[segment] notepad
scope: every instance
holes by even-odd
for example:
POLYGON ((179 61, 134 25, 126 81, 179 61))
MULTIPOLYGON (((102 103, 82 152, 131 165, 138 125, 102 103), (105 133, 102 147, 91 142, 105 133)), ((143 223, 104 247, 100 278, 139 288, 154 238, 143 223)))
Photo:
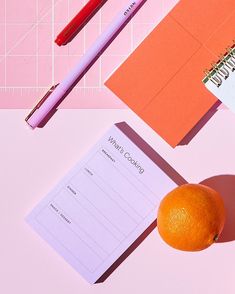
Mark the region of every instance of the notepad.
POLYGON ((172 168, 143 140, 125 123, 118 123, 111 128, 78 163, 52 190, 33 210, 27 218, 27 223, 44 239, 77 271, 90 283, 95 283, 148 227, 156 220, 157 208, 162 197, 178 185, 185 183, 184 179, 172 168))
POLYGON ((221 58, 213 67, 207 74, 203 81, 207 89, 212 93, 232 111, 235 112, 235 46, 232 46, 221 58))
POLYGON ((218 101, 216 97, 206 90, 202 82, 205 75, 204 71, 210 67, 212 62, 217 60, 222 48, 226 48, 234 38, 235 12, 235 0, 229 0, 222 1, 218 0, 199 0, 195 1, 181 0, 175 7, 164 19, 147 37, 122 65, 116 70, 106 82, 106 86, 120 98, 168 143, 173 147, 177 146, 200 121, 210 109, 214 107, 218 101))

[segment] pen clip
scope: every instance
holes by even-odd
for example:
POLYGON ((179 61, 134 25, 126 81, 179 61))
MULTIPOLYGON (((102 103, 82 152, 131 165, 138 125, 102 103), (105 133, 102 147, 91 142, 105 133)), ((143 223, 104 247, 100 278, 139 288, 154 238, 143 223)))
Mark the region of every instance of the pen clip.
POLYGON ((55 85, 53 85, 46 93, 39 101, 29 114, 25 119, 26 123, 28 121, 30 117, 34 114, 36 110, 40 108, 41 106, 47 99, 59 84, 55 85))

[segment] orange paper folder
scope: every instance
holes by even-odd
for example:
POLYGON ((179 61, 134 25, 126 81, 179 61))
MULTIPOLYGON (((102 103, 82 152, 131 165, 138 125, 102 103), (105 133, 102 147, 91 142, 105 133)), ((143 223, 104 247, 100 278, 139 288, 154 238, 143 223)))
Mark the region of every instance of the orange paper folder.
POLYGON ((218 60, 218 56, 229 46, 235 37, 235 0, 181 0, 167 16, 149 35, 140 45, 106 82, 106 86, 110 89, 134 111, 166 141, 173 147, 178 145, 192 129, 215 104, 217 100, 205 87, 202 81, 205 76, 205 70, 210 68, 212 63, 218 60))

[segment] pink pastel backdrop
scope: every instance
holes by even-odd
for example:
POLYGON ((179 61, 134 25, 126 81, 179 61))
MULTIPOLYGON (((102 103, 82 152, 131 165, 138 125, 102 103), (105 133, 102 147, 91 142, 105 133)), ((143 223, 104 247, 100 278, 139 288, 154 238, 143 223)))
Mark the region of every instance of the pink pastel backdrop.
POLYGON ((45 128, 33 131, 27 128, 24 118, 29 110, 0 110, 0 132, 1 136, 0 155, 0 181, 1 185, 0 202, 0 230, 1 234, 0 251, 0 294, 7 294, 235 294, 234 276, 235 248, 235 206, 234 202, 235 180, 235 135, 234 131, 235 121, 235 115, 228 110, 223 109, 217 112, 187 146, 179 146, 173 149, 131 111, 126 109, 110 110, 61 109, 49 122, 45 128), (23 219, 26 215, 60 179, 114 123, 120 121, 125 121, 132 127, 174 168, 189 182, 209 184, 222 191, 225 199, 228 215, 228 224, 223 241, 204 251, 195 253, 181 252, 173 249, 164 244, 155 229, 144 241, 116 270, 103 284, 91 286, 44 241, 30 229, 23 219), (219 176, 216 182, 214 176, 219 176))
MULTIPOLYGON (((58 47, 54 42, 55 37, 68 21, 77 13, 88 0, 26 0, 22 2, 15 0, 0 0, 0 33, 1 37, 0 48, 0 108, 31 108, 43 95, 52 84, 58 83, 78 60, 118 12, 129 0, 109 0, 73 41, 66 46, 58 47)), ((142 8, 91 69, 62 104, 61 108, 126 108, 122 102, 104 87, 103 83, 114 70, 133 50, 143 39, 160 21, 179 0, 148 0, 142 8)))
MULTIPOLYGON (((1 255, 0 272, 0 293, 49 294, 78 294, 132 293, 169 294, 173 293, 188 294, 234 294, 235 226, 234 216, 235 164, 235 136, 234 131, 235 115, 222 106, 187 146, 179 146, 174 150, 132 112, 126 109, 106 110, 84 109, 60 110, 43 130, 30 131, 23 120, 29 110, 0 110, 0 131, 1 135, 0 166, 1 191, 0 196, 0 228, 1 234, 0 251, 1 255), (155 230, 117 269, 105 283, 91 286, 25 224, 24 217, 33 207, 95 142, 112 125, 119 121, 126 121, 171 165, 189 182, 203 182, 223 192, 228 214, 227 223, 222 240, 207 250, 196 253, 187 253, 174 250, 164 244, 155 230)), ((59 30, 86 1, 76 0, 0 0, 0 108, 30 108, 52 83, 59 81, 69 68, 81 55, 118 10, 128 0, 110 0, 74 41, 68 46, 59 49, 53 44, 54 37, 59 30)), ((177 0, 147 0, 145 5, 92 69, 63 103, 62 108, 124 108, 123 104, 102 86, 103 81, 175 4, 177 0)))

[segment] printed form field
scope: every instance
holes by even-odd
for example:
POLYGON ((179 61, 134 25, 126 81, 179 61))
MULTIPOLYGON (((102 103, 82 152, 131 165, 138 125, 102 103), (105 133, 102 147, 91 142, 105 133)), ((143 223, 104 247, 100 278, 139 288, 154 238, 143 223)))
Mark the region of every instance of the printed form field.
POLYGON ((94 272, 101 263, 120 245, 123 240, 129 236, 144 219, 155 207, 156 198, 149 189, 144 192, 138 189, 138 181, 135 177, 128 169, 123 167, 119 171, 117 157, 114 162, 99 150, 87 163, 69 182, 66 188, 62 189, 48 206, 41 211, 37 217, 37 221, 47 229, 58 242, 63 242, 63 246, 67 248, 90 272, 94 272), (91 257, 87 262, 87 256, 91 257))

